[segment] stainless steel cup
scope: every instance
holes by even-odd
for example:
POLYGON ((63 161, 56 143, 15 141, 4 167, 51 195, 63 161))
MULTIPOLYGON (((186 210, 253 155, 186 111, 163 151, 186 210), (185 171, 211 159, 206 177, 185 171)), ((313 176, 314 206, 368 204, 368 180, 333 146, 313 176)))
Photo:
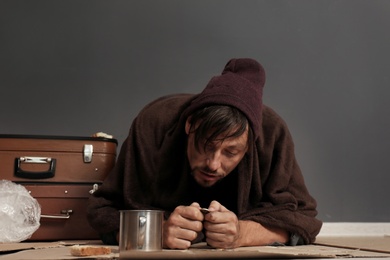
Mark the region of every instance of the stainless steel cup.
POLYGON ((132 250, 151 251, 155 251, 162 250, 163 238, 162 240, 163 216, 164 212, 157 210, 125 210, 120 212, 120 229, 119 244, 120 254, 126 251, 132 250))

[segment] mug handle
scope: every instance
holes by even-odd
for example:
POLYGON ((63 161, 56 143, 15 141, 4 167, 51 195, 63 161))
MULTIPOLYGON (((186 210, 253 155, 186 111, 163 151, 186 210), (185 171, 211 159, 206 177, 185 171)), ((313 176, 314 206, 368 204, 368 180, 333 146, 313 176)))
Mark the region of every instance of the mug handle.
POLYGON ((140 216, 139 219, 139 231, 138 236, 137 247, 138 249, 142 249, 144 246, 145 239, 146 227, 147 218, 144 216, 140 216))

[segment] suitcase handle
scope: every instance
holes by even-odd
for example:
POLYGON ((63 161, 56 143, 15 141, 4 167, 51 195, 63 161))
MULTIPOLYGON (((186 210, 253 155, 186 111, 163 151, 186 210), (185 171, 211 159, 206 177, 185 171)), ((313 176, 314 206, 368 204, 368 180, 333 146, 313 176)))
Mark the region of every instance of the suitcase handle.
POLYGON ((61 214, 49 215, 41 215, 41 218, 58 219, 69 219, 71 215, 73 212, 73 210, 63 210, 62 209, 61 214))
POLYGON ((45 218, 56 219, 69 219, 70 217, 70 215, 41 215, 41 218, 45 218))
POLYGON ((42 179, 51 178, 55 176, 56 159, 49 158, 45 157, 18 157, 20 158, 15 158, 15 173, 14 171, 15 176, 22 178, 33 179, 42 179), (21 165, 23 162, 26 163, 40 163, 38 164, 46 163, 50 163, 50 166, 48 171, 39 172, 25 171, 21 169, 21 165))

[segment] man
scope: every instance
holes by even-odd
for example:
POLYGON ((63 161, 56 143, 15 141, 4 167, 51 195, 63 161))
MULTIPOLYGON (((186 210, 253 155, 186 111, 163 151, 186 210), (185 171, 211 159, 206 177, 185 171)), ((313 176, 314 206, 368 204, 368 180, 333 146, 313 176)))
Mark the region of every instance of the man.
POLYGON ((250 59, 232 59, 226 65, 221 75, 212 78, 202 93, 195 95, 184 94, 167 96, 156 100, 146 106, 133 121, 129 134, 121 149, 116 165, 103 184, 91 197, 88 212, 88 217, 91 224, 102 236, 103 242, 111 244, 118 243, 119 217, 118 210, 131 209, 161 209, 165 211, 163 243, 165 248, 186 249, 203 238, 210 246, 217 248, 234 248, 244 246, 279 244, 295 245, 312 243, 319 231, 322 223, 317 219, 316 202, 309 194, 294 154, 294 145, 286 124, 273 110, 262 104, 262 96, 265 79, 264 69, 257 61, 250 59), (207 207, 211 213, 203 215, 201 211, 202 207, 207 207))

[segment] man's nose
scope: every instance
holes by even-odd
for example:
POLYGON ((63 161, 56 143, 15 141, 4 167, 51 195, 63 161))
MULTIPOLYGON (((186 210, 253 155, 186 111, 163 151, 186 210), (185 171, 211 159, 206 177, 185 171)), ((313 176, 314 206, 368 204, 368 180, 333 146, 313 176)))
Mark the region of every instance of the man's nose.
POLYGON ((215 171, 219 169, 221 165, 221 157, 219 152, 215 152, 210 154, 209 155, 207 159, 207 165, 211 171, 215 171))

